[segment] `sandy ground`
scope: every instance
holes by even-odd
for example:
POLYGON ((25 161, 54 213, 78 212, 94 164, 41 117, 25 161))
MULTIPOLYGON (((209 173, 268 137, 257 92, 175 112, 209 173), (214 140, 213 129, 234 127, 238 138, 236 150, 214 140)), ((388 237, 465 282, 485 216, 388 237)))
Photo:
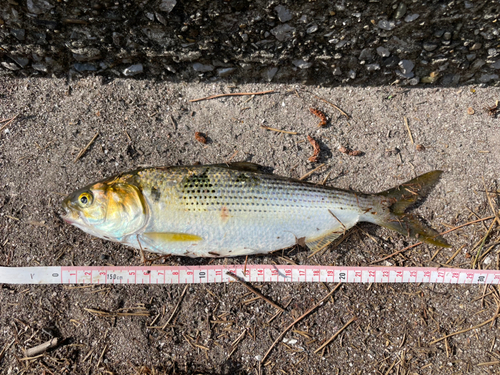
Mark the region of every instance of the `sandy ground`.
MULTIPOLYGON (((85 184, 142 165, 176 165, 246 160, 274 168, 274 173, 297 178, 324 162, 326 166, 310 176, 308 180, 365 192, 378 192, 433 169, 445 170, 441 181, 425 203, 414 212, 439 231, 493 215, 484 190, 498 192, 498 165, 500 153, 499 120, 483 109, 500 99, 500 88, 461 87, 457 88, 346 87, 329 89, 295 85, 172 84, 149 81, 85 79, 77 81, 3 78, 0 82, 0 120, 19 116, 0 133, 0 266, 72 265, 141 265, 139 254, 131 249, 91 237, 62 222, 60 204, 64 195, 85 184), (271 95, 232 97, 189 103, 190 99, 229 92, 254 92, 276 90, 271 95), (322 145, 319 163, 308 163, 313 150, 305 135, 312 135, 322 145), (325 128, 317 128, 319 120, 309 112, 310 106, 323 110, 330 120, 325 128), (338 151, 339 145, 364 152, 362 156, 349 156, 338 151), (314 95, 337 105, 353 117, 348 121, 337 110, 314 95), (296 136, 265 130, 260 125, 297 132, 296 136), (97 139, 76 163, 76 155, 98 133, 97 139), (209 138, 205 146, 194 139, 197 130, 209 138)), ((288 308, 273 320, 276 310, 261 300, 254 300, 240 284, 189 286, 170 324, 163 330, 149 327, 164 325, 177 305, 184 286, 109 286, 91 287, 2 285, 0 296, 0 371, 5 374, 185 374, 258 374, 259 361, 284 328, 328 293, 334 285, 311 284, 255 285, 268 297, 288 308), (25 360, 24 350, 54 337, 59 337, 60 345, 40 357, 25 360), (116 312, 136 312, 139 316, 117 316, 116 312), (88 308, 108 313, 96 314, 88 308), (232 344, 245 331, 242 340, 232 344)), ((340 286, 331 299, 291 330, 263 364, 259 372, 271 374, 430 374, 495 373, 500 369, 497 321, 432 344, 434 339, 483 323, 498 313, 499 293, 496 288, 449 285, 351 285, 340 286), (358 318, 318 355, 313 352, 352 317, 358 318)), ((283 264, 366 265, 416 242, 374 225, 363 224, 353 230, 344 242, 310 258, 307 250, 297 247, 265 256, 249 257, 248 263, 283 264)), ((498 269, 498 231, 489 219, 445 235, 453 247, 444 250, 423 244, 380 263, 386 265, 471 267, 478 252, 477 244, 491 227, 478 258, 479 268, 498 269)), ((154 264, 243 264, 245 258, 217 259, 161 258, 148 254, 154 264)), ((490 194, 492 205, 498 205, 498 195, 490 194)))

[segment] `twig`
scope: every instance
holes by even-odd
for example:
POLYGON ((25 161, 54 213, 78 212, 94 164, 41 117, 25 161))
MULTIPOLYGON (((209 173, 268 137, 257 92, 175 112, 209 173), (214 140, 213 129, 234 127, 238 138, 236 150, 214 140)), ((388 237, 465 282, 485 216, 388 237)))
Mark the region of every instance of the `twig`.
POLYGON ((10 347, 11 346, 15 343, 16 340, 14 340, 9 343, 8 343, 5 345, 0 353, 0 360, 1 360, 6 352, 10 347))
POLYGON ((332 290, 315 305, 310 309, 305 312, 305 313, 295 320, 287 327, 285 329, 278 337, 273 343, 261 360, 260 362, 262 365, 272 350, 276 345, 294 325, 302 320, 317 308, 323 304, 323 302, 327 300, 343 283, 338 283, 332 290))
POLYGON ((49 349, 54 348, 58 343, 58 338, 54 338, 52 339, 35 347, 28 349, 26 349, 25 352, 26 357, 33 357, 39 354, 43 353, 49 349))
POLYGON ((462 333, 467 332, 474 329, 479 328, 493 321, 500 316, 499 315, 498 313, 493 316, 493 317, 486 321, 473 327, 461 330, 448 335, 444 336, 429 343, 429 345, 431 345, 448 338, 449 337, 462 333))
POLYGON ((0 132, 13 122, 19 115, 19 114, 9 119, 1 120, 0 122, 8 121, 7 122, 7 123, 3 125, 0 129, 0 132))
POLYGON ((413 139, 412 134, 409 127, 408 120, 406 116, 404 116, 404 122, 409 134, 410 140, 412 144, 414 144, 414 140, 413 139))
MULTIPOLYGON (((484 221, 489 220, 495 218, 495 216, 492 216, 488 217, 469 222, 440 233, 439 235, 443 235, 461 228, 475 223, 484 221)), ((383 258, 381 258, 370 263, 371 264, 377 263, 390 258, 409 249, 417 246, 422 244, 424 242, 419 242, 415 244, 407 247, 401 250, 395 252, 383 258)))
POLYGON ((278 132, 289 134, 295 135, 299 134, 297 132, 281 130, 280 129, 272 128, 267 126, 261 125, 260 127, 264 129, 273 131, 278 132))
POLYGON ((256 95, 263 95, 277 92, 274 90, 270 90, 268 91, 259 92, 251 93, 236 93, 220 94, 207 97, 200 98, 191 100, 188 101, 191 102, 195 102, 200 101, 213 99, 228 96, 237 96, 256 95))
POLYGON ((80 152, 77 156, 74 161, 76 163, 85 153, 90 147, 98 136, 99 134, 99 132, 97 132, 93 138, 91 140, 80 152))
POLYGON ((351 117, 345 112, 337 106, 334 104, 316 95, 314 95, 316 98, 330 105, 339 111, 342 115, 346 117, 346 119, 350 119, 351 117))
POLYGON ((171 315, 167 321, 162 328, 163 331, 169 323, 170 323, 174 316, 174 315, 179 307, 188 288, 188 285, 186 285, 179 299, 177 304, 174 309, 171 315))
POLYGON ((357 320, 357 317, 353 317, 339 330, 328 340, 322 345, 314 351, 314 353, 318 353, 320 351, 329 344, 348 326, 353 322, 357 320))
POLYGON ((95 367, 99 367, 101 361, 103 357, 108 345, 106 344, 98 360, 97 366, 95 367))
POLYGON ((234 274, 230 272, 225 273, 234 279, 241 284, 250 291, 276 308, 281 311, 284 311, 284 308, 283 308, 274 302, 272 301, 257 290, 234 274))
POLYGON ((310 176, 311 175, 318 170, 322 168, 326 165, 326 163, 322 163, 324 164, 321 164, 317 167, 303 175, 303 176, 299 178, 299 180, 303 180, 310 176))

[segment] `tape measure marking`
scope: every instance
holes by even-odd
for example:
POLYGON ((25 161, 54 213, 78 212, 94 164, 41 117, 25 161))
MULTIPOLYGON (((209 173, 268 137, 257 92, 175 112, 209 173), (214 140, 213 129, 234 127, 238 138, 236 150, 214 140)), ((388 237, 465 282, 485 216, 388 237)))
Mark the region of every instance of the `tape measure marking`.
POLYGON ((245 280, 253 282, 334 282, 357 283, 422 283, 479 284, 500 284, 500 270, 479 270, 417 267, 351 267, 333 266, 247 265, 245 272, 245 265, 231 265, 223 266, 104 266, 75 267, 69 266, 43 267, 0 267, 0 283, 13 284, 187 284, 210 283, 226 283, 235 281, 226 274, 230 272, 245 280))

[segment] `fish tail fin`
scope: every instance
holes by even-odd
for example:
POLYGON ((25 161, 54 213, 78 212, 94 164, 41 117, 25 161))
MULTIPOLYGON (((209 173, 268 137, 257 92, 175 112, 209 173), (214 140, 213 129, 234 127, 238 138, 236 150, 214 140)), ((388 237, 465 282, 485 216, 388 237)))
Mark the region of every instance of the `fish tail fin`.
POLYGON ((374 195, 379 199, 380 204, 385 208, 386 215, 378 215, 372 219, 374 223, 384 227, 434 245, 444 247, 450 247, 446 240, 436 231, 417 220, 413 215, 404 213, 409 207, 426 198, 427 196, 439 181, 442 171, 437 170, 429 172, 389 190, 374 195))

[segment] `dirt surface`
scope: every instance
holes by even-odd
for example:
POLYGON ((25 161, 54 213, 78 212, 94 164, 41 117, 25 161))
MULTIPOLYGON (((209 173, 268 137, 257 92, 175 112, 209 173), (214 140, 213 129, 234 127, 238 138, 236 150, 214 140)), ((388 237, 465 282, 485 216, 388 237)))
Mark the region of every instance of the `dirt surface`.
MULTIPOLYGON (((276 174, 298 178, 322 163, 327 165, 308 180, 365 192, 379 192, 434 169, 444 169, 443 178, 426 202, 414 212, 439 231, 493 215, 484 188, 497 193, 500 153, 499 120, 484 110, 500 98, 500 89, 471 87, 429 89, 389 87, 319 89, 311 86, 250 84, 230 87, 225 84, 174 84, 149 81, 86 79, 68 83, 64 79, 0 79, 0 119, 17 118, 0 132, 0 262, 1 266, 80 265, 141 265, 138 251, 89 236, 62 222, 60 204, 64 195, 88 183, 142 165, 176 165, 246 160, 274 168, 276 174), (191 103, 190 99, 229 92, 255 92, 276 89, 275 93, 259 96, 228 97, 191 103), (305 135, 318 139, 321 151, 318 163, 307 162, 313 151, 305 135), (328 125, 318 129, 319 118, 310 113, 310 106, 326 112, 328 125), (337 151, 339 146, 362 151, 363 156, 350 156, 337 151), (353 118, 348 119, 315 95, 336 104, 353 118), (293 135, 264 130, 261 125, 300 133, 293 135), (203 145, 194 138, 194 132, 204 132, 209 142, 203 145), (74 159, 98 132, 98 136, 79 161, 74 159)), ((287 308, 283 314, 271 320, 277 309, 248 293, 240 284, 189 286, 175 313, 184 286, 104 286, 92 287, 3 285, 0 294, 0 372, 4 374, 166 374, 258 374, 260 360, 283 330, 328 293, 334 285, 311 284, 255 285, 268 297, 287 308), (24 350, 57 336, 59 346, 38 357, 26 360, 24 350), (164 325, 174 311, 174 316, 165 329, 150 328, 164 325), (119 312, 139 315, 117 316, 119 312)), ((500 371, 497 321, 433 344, 432 340, 482 323, 495 316, 500 302, 497 289, 478 286, 440 285, 348 285, 341 286, 326 303, 309 315, 275 347, 259 371, 268 374, 461 374, 465 373, 490 374, 500 371), (313 352, 351 318, 358 318, 318 355, 313 352)), ((309 258, 308 250, 298 247, 268 255, 249 257, 250 264, 279 264, 366 265, 417 242, 374 225, 361 224, 338 246, 309 258)), ((488 219, 444 235, 453 246, 445 250, 422 244, 379 263, 383 265, 472 267, 476 257, 480 268, 498 269, 498 231, 488 219), (479 256, 477 245, 492 226, 479 256)), ((245 258, 217 259, 158 258, 148 254, 155 265, 244 264, 245 258)), ((492 205, 498 205, 497 195, 490 193, 492 205)))

